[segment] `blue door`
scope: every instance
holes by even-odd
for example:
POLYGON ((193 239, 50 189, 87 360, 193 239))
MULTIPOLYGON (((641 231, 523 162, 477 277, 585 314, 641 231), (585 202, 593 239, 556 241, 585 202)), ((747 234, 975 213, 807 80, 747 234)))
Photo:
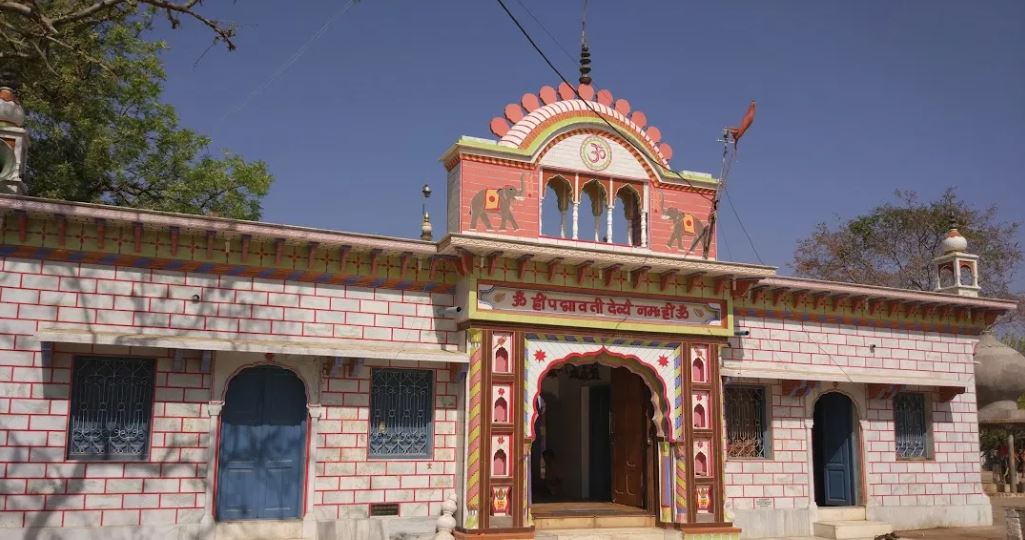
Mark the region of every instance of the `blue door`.
POLYGON ((273 519, 297 518, 301 516, 307 412, 304 384, 291 371, 273 366, 260 366, 246 369, 233 378, 229 385, 222 414, 217 503, 218 520, 273 519))
POLYGON ((839 393, 827 393, 816 402, 813 435, 816 494, 816 502, 821 506, 851 506, 855 504, 855 473, 853 419, 853 408, 849 397, 839 393))

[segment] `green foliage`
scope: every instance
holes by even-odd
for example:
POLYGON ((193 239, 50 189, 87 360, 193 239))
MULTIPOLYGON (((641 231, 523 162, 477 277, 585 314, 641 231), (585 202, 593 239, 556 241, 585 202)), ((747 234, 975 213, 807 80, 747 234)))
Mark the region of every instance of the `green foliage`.
POLYGON ((983 296, 1013 298, 1019 301, 1018 325, 1025 319, 1025 294, 1010 289, 1013 278, 1023 261, 1022 248, 1014 238, 1021 223, 996 220, 996 207, 978 208, 959 198, 953 189, 948 189, 935 201, 921 202, 914 192, 896 191, 896 203, 883 203, 866 214, 831 226, 821 222, 810 236, 799 241, 791 265, 798 275, 820 279, 868 284, 916 290, 932 290, 934 286, 931 261, 940 252, 940 244, 953 218, 968 243, 969 251, 980 256, 980 283, 983 296))
MULTIPOLYGON (((18 93, 27 114, 26 126, 31 137, 25 178, 30 195, 186 213, 210 213, 242 219, 259 219, 261 211, 260 200, 269 190, 271 178, 263 161, 247 161, 235 154, 213 155, 209 152, 210 139, 179 126, 175 108, 160 101, 165 74, 159 55, 165 43, 145 40, 142 35, 149 27, 155 12, 142 10, 136 3, 106 13, 106 18, 93 24, 65 28, 59 36, 62 45, 50 47, 43 58, 16 58, 5 67, 19 84, 18 93)), ((6 22, 14 22, 10 15, 0 13, 6 22)))

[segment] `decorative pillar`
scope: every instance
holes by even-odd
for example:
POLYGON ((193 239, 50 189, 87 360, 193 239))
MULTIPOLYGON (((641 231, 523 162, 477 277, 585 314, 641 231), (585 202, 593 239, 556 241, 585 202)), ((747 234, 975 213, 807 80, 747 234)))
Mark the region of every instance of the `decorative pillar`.
POLYGON ((675 523, 688 523, 687 502, 687 457, 688 455, 687 448, 684 443, 678 441, 674 446, 675 468, 675 493, 674 497, 675 519, 675 523))
POLYGON ((310 418, 310 441, 307 456, 306 470, 307 472, 307 493, 306 502, 307 506, 304 510, 304 520, 308 521, 315 520, 314 509, 315 496, 314 498, 316 483, 317 442, 319 437, 319 423, 324 416, 326 411, 325 407, 319 404, 308 404, 307 407, 310 418))
POLYGON ((471 329, 467 331, 468 343, 468 350, 470 356, 467 381, 469 387, 468 394, 467 439, 466 446, 467 450, 466 463, 466 491, 463 500, 466 511, 462 514, 463 528, 468 529, 477 529, 479 525, 479 513, 481 508, 480 485, 481 441, 481 383, 482 357, 482 332, 477 329, 471 329))
POLYGON ((610 204, 607 208, 606 242, 609 243, 613 243, 613 216, 614 206, 610 204))
POLYGON ((213 508, 214 503, 213 492, 213 488, 215 481, 216 462, 218 453, 219 443, 216 436, 224 401, 210 401, 207 405, 207 413, 209 418, 208 431, 207 468, 205 488, 205 496, 204 512, 201 521, 202 525, 213 525, 214 521, 213 508))
POLYGON ((579 207, 579 201, 573 201, 572 220, 572 239, 577 241, 578 237, 578 229, 579 207))

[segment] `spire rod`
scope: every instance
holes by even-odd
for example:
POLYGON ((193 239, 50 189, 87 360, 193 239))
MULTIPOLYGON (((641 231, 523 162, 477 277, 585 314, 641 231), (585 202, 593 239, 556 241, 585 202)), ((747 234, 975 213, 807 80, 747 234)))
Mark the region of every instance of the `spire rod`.
POLYGON ((581 20, 581 26, 582 28, 581 35, 580 72, 579 82, 583 85, 590 85, 592 81, 590 74, 591 70, 590 66, 591 62, 589 48, 587 43, 586 30, 586 17, 589 0, 583 0, 581 20))

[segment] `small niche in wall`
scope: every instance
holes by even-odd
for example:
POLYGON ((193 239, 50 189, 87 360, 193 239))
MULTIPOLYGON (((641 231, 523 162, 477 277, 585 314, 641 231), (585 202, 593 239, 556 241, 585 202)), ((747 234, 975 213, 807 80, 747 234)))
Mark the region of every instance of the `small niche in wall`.
POLYGON ((510 473, 509 466, 511 462, 509 451, 509 437, 504 435, 492 436, 492 443, 491 476, 497 478, 509 477, 510 473))
POLYGON ((693 359, 691 365, 692 372, 691 376, 693 382, 700 383, 708 383, 708 364, 707 366, 708 351, 707 347, 702 346, 691 347, 691 356, 693 359))
POLYGON ((500 448, 495 454, 493 460, 493 465, 492 476, 499 477, 507 476, 507 458, 505 452, 500 448))
POLYGON ((712 476, 710 466, 709 455, 711 448, 711 442, 706 440, 699 440, 694 443, 694 475, 698 477, 708 477, 712 476))
POLYGON ((506 424, 511 423, 512 418, 509 401, 509 397, 511 394, 511 387, 508 385, 494 385, 492 392, 492 412, 491 421, 494 423, 506 424))
POLYGON ((500 347, 496 349, 495 354, 494 371, 502 373, 509 373, 509 357, 507 349, 504 347, 500 347))
POLYGON ((707 392, 696 392, 693 394, 692 413, 692 426, 696 429, 709 429, 709 417, 710 413, 707 392))
POLYGON ((508 408, 507 403, 504 397, 499 397, 496 401, 494 407, 493 421, 500 423, 508 423, 508 408))
POLYGON ((695 357, 692 363, 692 380, 695 382, 703 383, 707 382, 705 368, 705 364, 703 358, 699 357, 695 357))
POLYGON ((512 368, 511 362, 512 356, 512 335, 504 333, 495 333, 492 337, 492 371, 496 373, 512 373, 512 368))
POLYGON ((708 475, 708 470, 707 459, 704 453, 698 453, 695 457, 695 475, 704 477, 708 475))

